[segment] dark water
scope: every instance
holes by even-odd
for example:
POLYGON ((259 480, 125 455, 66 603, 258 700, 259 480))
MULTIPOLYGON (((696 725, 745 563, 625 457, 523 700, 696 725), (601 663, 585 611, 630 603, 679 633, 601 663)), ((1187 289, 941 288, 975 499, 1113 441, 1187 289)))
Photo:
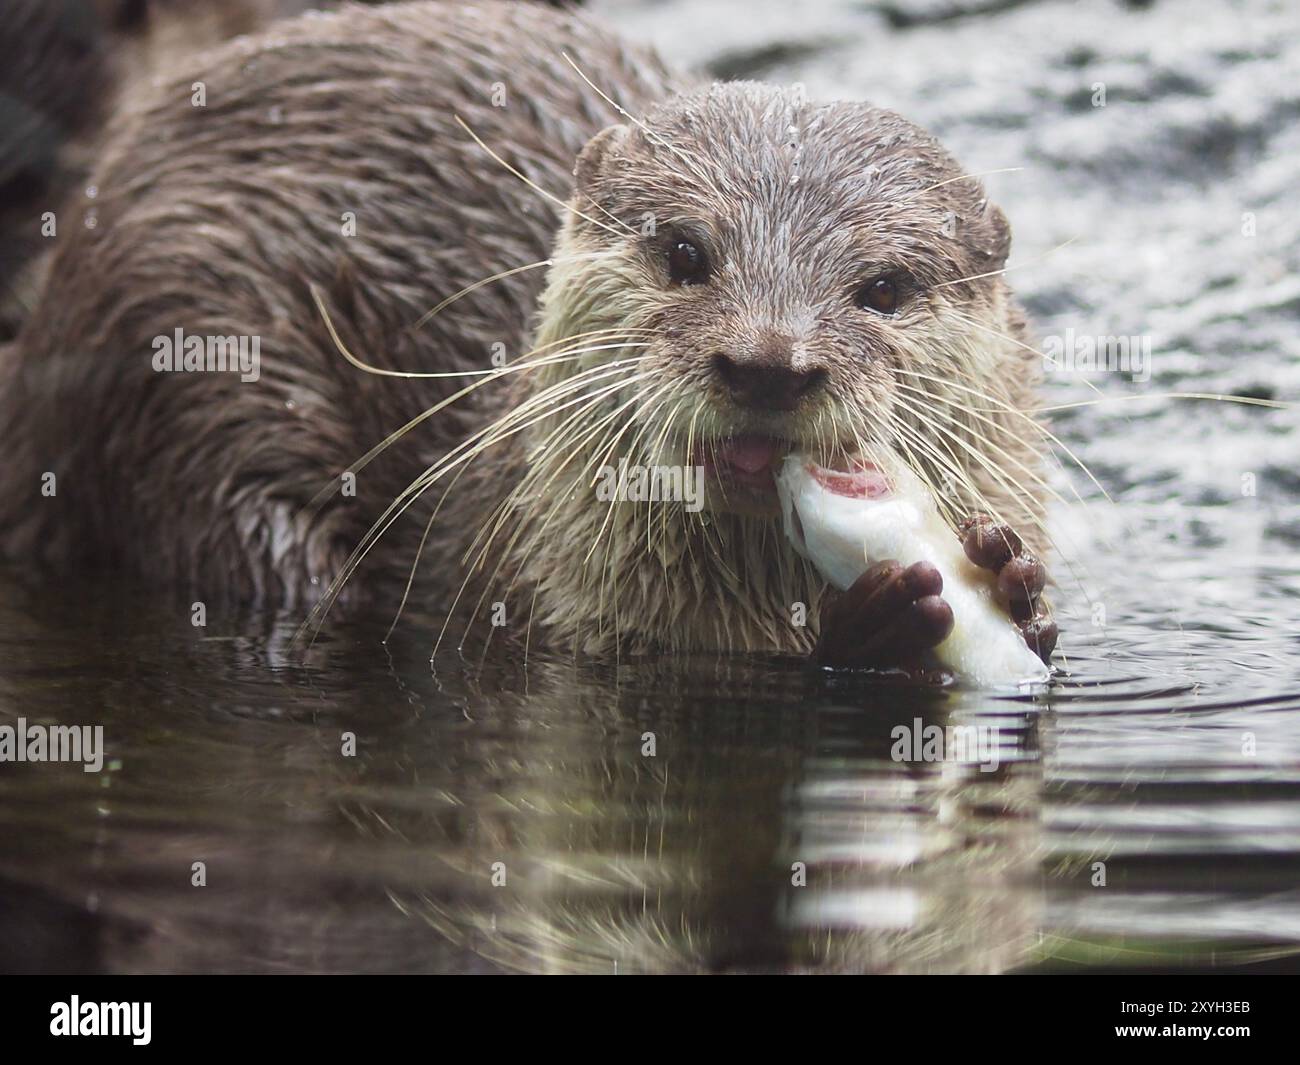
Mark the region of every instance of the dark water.
POLYGON ((534 655, 527 663, 441 654, 431 669, 427 632, 414 617, 385 649, 382 622, 356 624, 322 638, 304 659, 288 646, 300 618, 213 614, 196 630, 187 609, 110 582, 50 582, 12 571, 0 582, 0 719, 103 725, 108 757, 99 775, 71 766, 0 765, 0 960, 8 968, 101 969, 592 971, 759 969, 992 972, 1080 967, 1291 967, 1300 949, 1300 417, 1296 411, 1154 397, 1169 392, 1219 392, 1295 403, 1300 396, 1300 130, 1300 16, 1287 4, 825 3, 820 5, 610 2, 594 6, 681 62, 806 86, 813 96, 859 96, 897 107, 935 130, 972 171, 1024 168, 987 179, 1018 233, 1013 279, 1044 336, 1065 332, 1152 336, 1151 380, 1051 374, 1046 404, 1091 403, 1055 414, 1055 432, 1096 474, 1109 500, 1061 453, 1054 570, 1064 633, 1055 687, 1034 697, 813 677, 792 661, 642 660, 596 666, 534 655), (919 719, 926 725, 984 725, 997 760, 895 761, 891 730, 919 719), (1107 107, 1091 107, 1094 82, 1107 84, 1107 107), (191 886, 192 863, 202 861, 208 885, 191 886))

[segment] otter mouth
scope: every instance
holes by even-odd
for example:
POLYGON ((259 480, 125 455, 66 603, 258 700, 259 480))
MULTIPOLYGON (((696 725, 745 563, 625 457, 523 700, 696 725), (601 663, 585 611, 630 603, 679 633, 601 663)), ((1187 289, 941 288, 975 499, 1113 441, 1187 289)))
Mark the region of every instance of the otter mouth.
POLYGON ((702 466, 708 479, 718 484, 726 491, 735 491, 761 498, 776 498, 775 474, 778 467, 794 447, 789 440, 753 434, 741 434, 711 442, 699 449, 698 464, 702 466))
POLYGON ((876 500, 893 496, 893 486, 884 471, 874 463, 860 456, 854 456, 833 467, 823 467, 811 461, 804 461, 805 469, 822 488, 836 496, 862 500, 876 500))
MULTIPOLYGON (((755 434, 739 434, 706 443, 696 449, 695 464, 702 467, 707 481, 718 486, 728 501, 750 510, 756 505, 764 511, 778 505, 777 477, 786 459, 800 451, 799 445, 789 439, 755 434)), ((812 476, 828 491, 836 495, 871 500, 887 497, 893 492, 888 478, 878 466, 861 455, 847 455, 823 467, 806 456, 800 456, 812 476)))

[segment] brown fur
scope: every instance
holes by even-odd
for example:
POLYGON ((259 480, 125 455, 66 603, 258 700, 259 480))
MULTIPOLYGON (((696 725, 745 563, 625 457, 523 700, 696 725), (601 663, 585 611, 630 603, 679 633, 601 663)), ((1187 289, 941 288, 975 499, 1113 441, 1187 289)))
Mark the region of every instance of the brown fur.
POLYGON ((42 254, 52 242, 42 232, 43 213, 60 209, 60 224, 79 225, 92 200, 84 197, 85 179, 100 144, 103 128, 116 106, 119 95, 160 75, 175 58, 253 30, 270 21, 321 5, 308 0, 44 0, 6 0, 0 24, 0 53, 10 58, 0 69, 0 232, 6 237, 0 248, 0 341, 13 336, 39 290, 42 254))
MULTIPOLYGON (((1021 319, 1000 277, 960 280, 1000 269, 1009 248, 1006 221, 933 139, 893 114, 859 104, 812 105, 772 87, 738 84, 678 94, 656 59, 571 16, 515 5, 426 3, 300 20, 214 53, 143 99, 116 123, 97 171, 100 224, 61 245, 47 289, 0 381, 0 425, 12 454, 0 498, 0 545, 9 556, 119 564, 207 599, 230 596, 303 604, 317 599, 385 506, 456 445, 600 361, 643 355, 649 381, 617 390, 583 415, 587 422, 631 404, 573 463, 538 449, 564 420, 553 412, 430 485, 365 558, 343 595, 395 604, 433 507, 447 494, 426 541, 417 593, 427 605, 459 604, 457 627, 501 601, 510 631, 592 651, 652 649, 806 650, 814 629, 790 624, 796 602, 814 619, 822 582, 792 553, 771 517, 734 513, 714 498, 702 518, 672 506, 605 505, 592 498, 590 464, 608 443, 613 457, 683 463, 687 436, 759 431, 825 450, 892 441, 865 424, 908 424, 895 372, 901 366, 973 382, 1015 411, 1027 407, 1032 379, 1021 319), (349 350, 380 367, 410 371, 487 370, 495 343, 512 356, 590 329, 646 329, 649 347, 608 351, 492 382, 416 427, 358 474, 356 499, 334 491, 318 509, 310 501, 379 440, 467 382, 367 376, 340 358, 311 297, 315 285, 349 350), (713 355, 777 350, 825 370, 828 384, 788 417, 734 409, 709 373, 713 355), (262 380, 151 371, 151 339, 180 327, 190 334, 260 335, 262 380), (710 236, 723 264, 715 283, 685 290, 667 286, 661 263, 665 237, 687 223, 710 236), (851 290, 876 266, 906 266, 920 289, 895 320, 877 319, 851 304, 851 290), (555 255, 551 272, 525 271, 471 292, 416 332, 408 328, 432 305, 485 275, 555 255), (507 173, 455 122, 456 115, 507 162, 573 209, 566 212, 507 173), (560 55, 649 127, 621 120, 560 55), (207 82, 208 108, 190 107, 189 84, 207 82), (638 407, 662 385, 676 407, 638 407), (58 496, 40 495, 40 472, 58 473, 58 496), (356 236, 340 234, 347 212, 356 212, 356 236), (495 84, 506 86, 507 106, 492 106, 495 84)), ((1029 533, 1041 510, 1036 493, 1015 495, 963 450, 951 448, 974 489, 1029 533)), ((995 405, 990 425, 965 419, 953 430, 988 455, 983 433, 1030 468, 1038 461, 1016 416, 995 405)), ((977 502, 961 488, 947 502, 959 513, 977 502)))
MULTIPOLYGON (((606 251, 606 256, 553 270, 538 340, 587 328, 628 325, 649 331, 652 380, 674 380, 682 408, 646 417, 654 427, 625 435, 615 452, 643 465, 686 463, 685 440, 715 438, 742 432, 784 437, 814 452, 889 447, 892 440, 867 428, 869 418, 887 424, 909 420, 899 369, 918 369, 989 393, 973 406, 1028 407, 1035 364, 1020 340, 1023 324, 1000 277, 952 283, 1001 269, 1009 249, 1009 227, 975 180, 956 180, 963 172, 932 138, 898 116, 864 104, 814 105, 770 86, 720 85, 657 106, 645 119, 646 130, 625 126, 608 132, 586 150, 578 166, 578 214, 569 216, 559 242, 560 255, 606 251), (801 367, 824 370, 828 383, 791 413, 754 411, 732 404, 711 363, 716 351, 742 362, 763 359, 774 346, 801 367), (676 289, 666 283, 663 248, 682 230, 703 236, 722 265, 707 285, 676 289), (904 267, 921 289, 896 319, 882 319, 851 305, 851 294, 882 266, 904 267), (657 237, 615 233, 596 223, 611 217, 632 221, 655 218, 657 237), (951 238, 941 235, 947 219, 956 219, 951 238), (956 315, 978 319, 986 328, 972 327, 956 315)), ((570 466, 542 509, 524 491, 513 546, 528 552, 521 587, 541 589, 529 607, 546 627, 590 650, 660 647, 807 650, 813 631, 791 623, 796 602, 816 608, 824 584, 791 550, 769 516, 729 512, 724 500, 713 500, 707 526, 677 507, 667 519, 656 509, 596 504, 570 466)), ((987 437, 1022 464, 1001 481, 952 439, 922 428, 938 445, 938 457, 959 461, 979 496, 959 490, 945 500, 954 516, 992 507, 1039 543, 1037 495, 1013 495, 1009 488, 1037 466, 1037 454, 1021 442, 1027 420, 996 410, 988 422, 941 423, 987 456, 987 437)), ((970 392, 901 376, 935 395, 972 402, 970 392)), ((933 456, 917 453, 919 464, 939 486, 945 472, 933 456)), ((530 473, 540 484, 548 460, 538 460, 530 473)))

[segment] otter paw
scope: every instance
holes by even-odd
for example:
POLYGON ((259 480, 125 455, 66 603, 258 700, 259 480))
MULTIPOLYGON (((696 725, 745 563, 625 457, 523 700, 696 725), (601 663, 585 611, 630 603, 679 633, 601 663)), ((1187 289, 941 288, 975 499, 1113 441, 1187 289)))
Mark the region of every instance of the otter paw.
POLYGON ((1024 548, 1022 541, 1009 526, 997 523, 987 514, 977 514, 962 523, 959 530, 965 553, 970 561, 997 574, 997 588, 999 596, 1030 647, 1045 663, 1049 660, 1058 638, 1059 630, 1041 596, 1046 582, 1046 571, 1041 561, 1024 548))
POLYGON ((919 666, 925 653, 945 639, 953 628, 952 608, 940 597, 943 586, 942 576, 936 566, 922 561, 906 567, 893 560, 879 562, 860 576, 846 592, 828 599, 822 608, 819 639, 812 656, 817 665, 840 668, 909 668, 919 666))

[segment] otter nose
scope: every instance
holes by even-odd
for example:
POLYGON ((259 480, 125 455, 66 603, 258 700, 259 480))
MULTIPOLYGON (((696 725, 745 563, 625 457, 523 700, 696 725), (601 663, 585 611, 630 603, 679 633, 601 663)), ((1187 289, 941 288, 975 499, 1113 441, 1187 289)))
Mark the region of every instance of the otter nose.
POLYGON ((761 357, 738 359, 722 353, 716 353, 713 360, 715 371, 736 403, 742 406, 773 411, 791 411, 796 407, 800 399, 825 381, 827 372, 819 367, 795 370, 788 355, 783 358, 761 357))

